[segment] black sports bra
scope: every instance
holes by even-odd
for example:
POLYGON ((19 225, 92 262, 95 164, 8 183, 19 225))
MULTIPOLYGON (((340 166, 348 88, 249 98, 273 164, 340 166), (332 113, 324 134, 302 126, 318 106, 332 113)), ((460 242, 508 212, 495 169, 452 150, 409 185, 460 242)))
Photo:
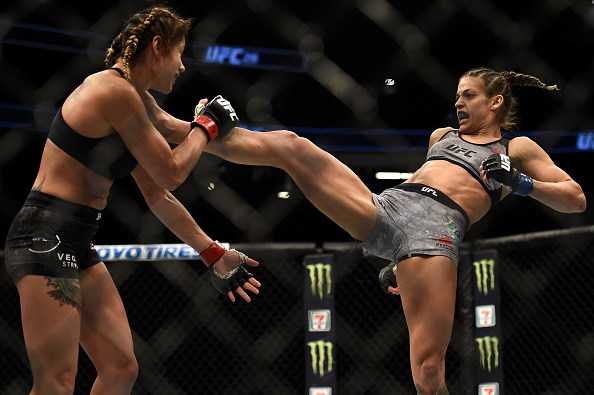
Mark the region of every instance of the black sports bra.
MULTIPOLYGON (((102 138, 92 138, 86 137, 78 133, 69 126, 64 120, 62 114, 62 110, 60 107, 51 125, 48 138, 61 149, 69 155, 90 169, 102 176, 108 179, 113 179, 125 176, 131 173, 137 165, 137 161, 129 151, 118 133, 114 133, 102 138)), ((123 73, 120 69, 112 68, 122 75, 123 73)))

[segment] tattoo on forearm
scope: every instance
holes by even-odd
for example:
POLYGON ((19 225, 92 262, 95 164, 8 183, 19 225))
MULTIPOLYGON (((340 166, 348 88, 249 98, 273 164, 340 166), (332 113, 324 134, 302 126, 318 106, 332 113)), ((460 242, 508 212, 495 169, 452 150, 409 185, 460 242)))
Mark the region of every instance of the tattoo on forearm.
POLYGON ((33 187, 32 190, 35 191, 41 191, 42 188, 46 178, 46 175, 44 175, 43 179, 38 185, 33 187))
POLYGON ((415 384, 415 387, 417 391, 417 395, 449 395, 449 394, 445 381, 444 383, 438 390, 428 393, 423 390, 419 384, 415 384))
POLYGON ((55 289, 48 292, 47 294, 60 302, 60 306, 69 305, 73 307, 79 312, 81 307, 81 296, 80 283, 78 279, 60 278, 56 278, 44 277, 48 280, 47 287, 53 286, 55 289))

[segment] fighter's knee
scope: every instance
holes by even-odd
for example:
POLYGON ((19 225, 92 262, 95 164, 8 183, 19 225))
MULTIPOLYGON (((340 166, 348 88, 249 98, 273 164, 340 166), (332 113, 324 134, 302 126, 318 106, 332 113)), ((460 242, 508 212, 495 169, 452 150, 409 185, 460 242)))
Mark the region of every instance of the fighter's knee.
POLYGON ((48 393, 60 395, 73 395, 75 388, 76 368, 74 368, 61 371, 62 372, 42 372, 44 373, 35 372, 32 393, 39 394, 43 394, 48 393))
POLYGON ((136 380, 138 375, 139 369, 138 363, 136 359, 135 358, 131 360, 130 360, 128 364, 123 367, 125 368, 121 369, 122 372, 122 376, 123 380, 134 383, 136 380))
POLYGON ((98 369, 98 378, 105 383, 109 383, 114 386, 132 387, 137 378, 139 370, 138 364, 135 358, 132 358, 122 361, 116 364, 109 364, 98 369))
POLYGON ((74 372, 70 371, 64 373, 57 377, 56 384, 56 388, 59 388, 63 394, 73 394, 75 389, 75 385, 76 369, 74 372))
POLYGON ((119 381, 131 383, 133 384, 136 380, 139 372, 139 367, 136 359, 134 358, 130 360, 124 365, 120 366, 116 374, 119 381))
POLYGON ((420 384, 422 388, 431 391, 432 391, 428 393, 438 393, 433 391, 437 391, 444 382, 444 372, 442 372, 442 360, 438 357, 429 357, 424 360, 421 364, 420 369, 420 379, 418 384, 420 384))
POLYGON ((421 366, 421 374, 424 380, 428 382, 433 381, 439 377, 440 371, 440 367, 438 362, 434 360, 430 359, 424 362, 421 366))
POLYGON ((299 160, 307 155, 311 154, 313 148, 316 148, 311 141, 306 138, 301 137, 294 132, 289 130, 278 130, 270 133, 274 133, 275 144, 273 145, 274 149, 274 155, 278 157, 277 159, 282 163, 290 162, 292 160, 299 160))
POLYGON ((275 135, 275 139, 283 142, 282 146, 290 150, 295 150, 300 149, 304 142, 309 141, 306 139, 301 137, 294 132, 289 130, 279 130, 274 132, 276 136, 275 135))

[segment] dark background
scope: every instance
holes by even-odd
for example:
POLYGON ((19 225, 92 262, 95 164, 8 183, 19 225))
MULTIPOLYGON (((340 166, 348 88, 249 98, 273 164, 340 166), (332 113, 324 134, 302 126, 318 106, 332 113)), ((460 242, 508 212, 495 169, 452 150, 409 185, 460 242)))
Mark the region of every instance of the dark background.
MULTIPOLYGON (((258 129, 289 128, 312 139, 347 163, 375 193, 395 184, 373 178, 376 171, 415 171, 423 162, 430 132, 440 126, 457 126, 453 104, 458 78, 469 68, 483 66, 526 73, 561 87, 561 92, 518 89, 520 132, 536 139, 559 165, 581 184, 589 200, 594 188, 590 172, 592 151, 575 151, 576 133, 593 133, 594 6, 587 0, 281 1, 169 1, 183 15, 196 19, 184 60, 187 69, 170 95, 155 95, 165 109, 180 118, 189 119, 198 100, 221 94, 233 103, 244 125, 258 129), (286 50, 300 53, 308 59, 304 71, 273 70, 202 64, 197 49, 210 44, 286 50)), ((323 242, 350 241, 349 236, 315 209, 280 170, 232 165, 205 153, 191 176, 175 193, 211 237, 250 249, 245 251, 263 262, 256 273, 266 289, 250 304, 230 303, 210 286, 204 266, 193 262, 107 262, 127 308, 141 370, 134 393, 202 393, 235 394, 303 393, 302 271, 301 258, 284 249, 259 248, 257 242, 307 242, 313 252, 323 242), (290 199, 277 199, 276 192, 289 189, 290 199)), ((563 238, 555 231, 535 244, 522 236, 493 243, 502 255, 502 290, 506 388, 512 393, 582 394, 590 392, 593 361, 591 227, 584 232, 567 229, 592 224, 593 210, 571 215, 557 213, 530 198, 510 196, 467 233, 467 240, 482 245, 479 239, 566 228, 563 238)), ((33 183, 50 122, 64 99, 87 75, 102 69, 105 50, 126 16, 151 4, 136 0, 91 2, 54 0, 18 0, 0 4, 0 240, 4 237, 33 183)), ((375 276, 385 261, 361 257, 351 250, 337 254, 338 372, 341 394, 404 393, 412 389, 406 328, 399 300, 388 297, 376 286, 375 276)), ((95 244, 114 244, 178 242, 148 210, 130 176, 115 181, 95 244)), ((19 319, 18 296, 6 272, 0 275, 0 296, 7 304, 0 315, 0 373, 5 373, 0 393, 26 393, 31 380, 19 319)), ((448 355, 448 387, 459 394, 467 363, 472 362, 461 346, 470 339, 460 327, 474 316, 457 306, 454 333, 448 355)), ((87 394, 96 372, 82 353, 76 390, 87 394)))
MULTIPOLYGON (((188 120, 198 99, 221 94, 232 102, 244 125, 251 128, 308 130, 307 136, 348 164, 376 194, 396 182, 375 180, 375 171, 414 171, 422 164, 430 131, 438 127, 456 126, 454 99, 459 76, 469 68, 483 66, 535 75, 546 83, 559 85, 562 91, 552 92, 536 89, 518 89, 520 133, 557 131, 553 137, 533 137, 549 151, 554 161, 581 184, 588 198, 594 188, 589 174, 591 151, 579 152, 571 149, 576 133, 592 131, 594 106, 591 86, 594 46, 594 6, 588 1, 400 1, 299 1, 254 0, 203 2, 169 1, 183 16, 196 18, 184 59, 186 68, 170 95, 154 94, 163 107, 177 117, 188 120), (202 64, 194 46, 213 44, 297 51, 307 59, 304 72, 202 64), (412 142, 393 131, 412 129, 417 135, 412 142), (335 133, 317 133, 317 128, 334 128, 335 133), (386 79, 394 79, 394 85, 386 85, 386 79)), ((146 1, 105 1, 92 3, 50 0, 42 1, 12 1, 0 7, 0 194, 0 237, 4 239, 8 226, 28 193, 36 173, 47 130, 55 110, 84 77, 103 68, 104 51, 128 14, 152 4, 146 1)), ((189 178, 175 193, 211 237, 227 242, 298 241, 349 241, 349 236, 317 211, 300 193, 282 171, 269 168, 255 168, 229 164, 205 153, 189 178), (281 188, 290 190, 290 199, 275 198, 281 188)), ((147 209, 130 176, 115 182, 95 244, 176 242, 147 209)), ((592 209, 580 214, 560 214, 531 199, 511 196, 471 229, 466 240, 592 224, 592 209)))

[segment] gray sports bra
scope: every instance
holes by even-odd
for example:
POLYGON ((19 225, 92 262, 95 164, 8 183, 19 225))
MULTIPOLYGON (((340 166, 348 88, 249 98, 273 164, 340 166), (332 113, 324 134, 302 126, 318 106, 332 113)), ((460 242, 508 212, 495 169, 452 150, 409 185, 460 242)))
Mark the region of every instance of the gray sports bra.
POLYGON ((445 133, 440 140, 431 147, 427 154, 426 160, 444 160, 460 166, 466 170, 475 178, 479 181, 491 198, 491 207, 495 206, 501 199, 502 190, 502 186, 499 182, 492 180, 488 185, 480 176, 480 167, 483 161, 492 153, 501 153, 507 155, 509 143, 508 139, 502 138, 496 141, 485 144, 477 144, 466 141, 462 138, 457 130, 452 130, 445 133))

